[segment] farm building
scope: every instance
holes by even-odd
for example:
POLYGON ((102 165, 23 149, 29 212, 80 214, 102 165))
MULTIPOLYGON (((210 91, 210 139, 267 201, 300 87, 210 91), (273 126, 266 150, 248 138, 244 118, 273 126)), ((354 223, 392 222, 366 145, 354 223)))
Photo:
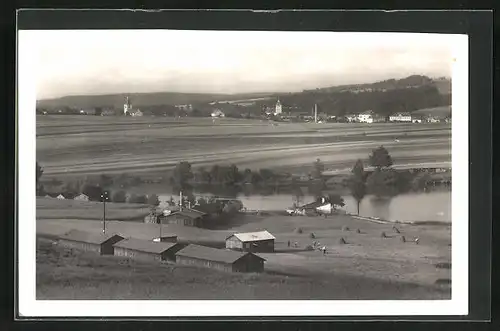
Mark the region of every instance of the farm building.
POLYGON ((235 250, 239 250, 249 252, 273 252, 274 250, 275 237, 267 231, 259 231, 261 232, 238 233, 232 235, 226 238, 226 248, 235 250))
POLYGON ((74 196, 74 200, 83 201, 89 201, 89 197, 86 195, 82 193, 83 194, 80 194, 75 197, 74 196))
POLYGON ((165 222, 169 224, 174 224, 187 226, 198 227, 204 227, 204 223, 208 220, 208 214, 194 209, 184 209, 177 212, 172 213, 169 215, 165 216, 165 222))
POLYGON ((114 246, 114 255, 119 256, 152 261, 175 261, 175 253, 185 246, 176 243, 156 242, 131 238, 129 238, 118 242, 114 246))
POLYGON ((176 253, 176 262, 179 264, 211 268, 223 271, 234 272, 263 272, 265 259, 249 252, 239 252, 196 245, 189 245, 176 253))
POLYGON ((97 234, 78 230, 72 230, 59 237, 58 244, 64 247, 79 249, 86 251, 90 251, 98 253, 101 255, 113 255, 113 245, 118 242, 125 238, 121 236, 116 234, 105 234, 101 233, 97 234))
POLYGON ((177 235, 170 235, 166 234, 168 235, 162 235, 161 237, 157 237, 152 240, 155 242, 162 242, 173 243, 177 243, 177 235))
POLYGON ((62 199, 66 199, 64 195, 60 194, 57 196, 57 199, 64 200, 62 199))

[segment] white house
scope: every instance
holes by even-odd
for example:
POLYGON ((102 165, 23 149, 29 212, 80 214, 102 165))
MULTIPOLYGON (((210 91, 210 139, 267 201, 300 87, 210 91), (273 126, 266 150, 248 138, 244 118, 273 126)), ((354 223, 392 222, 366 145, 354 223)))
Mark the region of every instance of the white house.
POLYGON ((66 198, 61 194, 60 193, 57 197, 57 199, 61 199, 61 200, 66 198))
POLYGON ((410 113, 406 112, 401 112, 403 113, 398 113, 391 115, 390 114, 389 121, 392 122, 412 122, 412 117, 410 113))
POLYGON ((143 116, 143 112, 138 109, 135 110, 130 112, 130 115, 134 117, 138 117, 143 116))
POLYGON ((426 121, 429 123, 439 123, 440 121, 440 119, 436 117, 432 116, 428 116, 430 117, 427 117, 426 121))
POLYGON ((348 122, 354 122, 358 121, 358 115, 356 114, 346 114, 345 117, 346 118, 348 122))
POLYGON ((360 113, 357 118, 359 122, 364 123, 373 123, 374 121, 374 114, 372 110, 367 110, 367 111, 360 113))
POLYGON ((224 118, 225 116, 225 114, 219 109, 214 110, 211 114, 211 117, 216 118, 224 118))

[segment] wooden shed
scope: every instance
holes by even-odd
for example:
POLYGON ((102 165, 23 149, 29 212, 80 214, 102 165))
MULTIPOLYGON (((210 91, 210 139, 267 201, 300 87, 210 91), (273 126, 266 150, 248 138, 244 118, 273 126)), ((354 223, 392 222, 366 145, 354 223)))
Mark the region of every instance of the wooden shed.
POLYGON ((124 239, 125 238, 117 234, 113 234, 93 233, 77 230, 72 230, 59 237, 58 244, 64 247, 79 249, 86 251, 90 251, 98 253, 101 255, 114 255, 113 246, 114 244, 124 239))
POLYGON ((199 228, 205 227, 205 223, 208 219, 208 214, 203 212, 192 209, 184 209, 181 211, 175 212, 165 217, 165 222, 169 224, 174 224, 188 226, 197 227, 201 227, 199 228))
POLYGON ((260 232, 237 233, 230 236, 226 238, 226 248, 230 249, 243 251, 250 252, 274 252, 275 237, 267 231, 258 231, 260 232))
POLYGON ((128 238, 119 242, 114 245, 114 255, 119 256, 151 261, 175 261, 175 253, 186 246, 176 243, 156 242, 132 238, 128 238))
POLYGON ((176 253, 176 261, 178 264, 187 265, 210 268, 230 272, 262 272, 264 269, 264 259, 254 254, 247 252, 239 252, 196 245, 189 245, 176 253))

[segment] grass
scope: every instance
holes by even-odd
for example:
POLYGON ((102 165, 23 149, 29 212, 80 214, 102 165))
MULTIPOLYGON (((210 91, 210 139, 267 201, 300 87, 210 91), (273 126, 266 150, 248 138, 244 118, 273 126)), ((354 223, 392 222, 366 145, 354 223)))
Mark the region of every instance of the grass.
POLYGON ((236 274, 165 263, 146 263, 118 257, 103 257, 77 251, 72 252, 39 239, 37 247, 36 294, 38 300, 49 299, 71 300, 76 299, 210 299, 264 300, 271 299, 314 299, 318 300, 331 299, 412 299, 449 298, 450 294, 449 288, 434 285, 424 286, 412 283, 387 281, 365 277, 334 275, 326 277, 320 274, 312 274, 308 276, 292 275, 286 273, 270 271, 262 274, 236 274))
MULTIPOLYGON (((36 215, 37 219, 75 219, 102 220, 103 216, 103 203, 99 202, 85 201, 79 201, 70 199, 62 200, 53 198, 37 197, 36 215)), ((106 219, 113 220, 143 220, 144 217, 149 214, 150 206, 145 204, 115 203, 106 203, 106 219)))
MULTIPOLYGON (((364 277, 395 282, 408 282, 427 286, 435 283, 437 278, 451 278, 451 269, 436 268, 436 263, 451 263, 451 226, 417 226, 406 224, 398 224, 399 234, 393 232, 391 224, 379 224, 356 219, 346 215, 331 216, 327 218, 318 217, 270 215, 264 216, 241 215, 228 227, 212 230, 166 224, 162 225, 162 234, 176 234, 181 243, 194 243, 216 247, 224 247, 226 237, 236 232, 250 232, 268 229, 276 238, 276 254, 262 254, 268 261, 266 268, 275 272, 301 274, 301 275, 318 274, 328 278, 333 275, 364 277), (328 248, 326 256, 317 251, 307 251, 306 246, 312 246, 315 241, 328 248), (345 226, 361 231, 342 231, 345 226), (388 234, 388 238, 379 237, 382 231, 388 234), (297 243, 297 247, 288 247, 288 241, 293 244, 297 243), (344 238, 346 244, 339 244, 340 238, 344 238), (412 241, 419 237, 419 246, 412 241), (302 233, 295 232, 296 228, 302 228, 302 233), (406 242, 401 241, 400 236, 405 236, 406 242), (310 233, 315 233, 315 238, 310 238, 310 233)), ((102 230, 103 223, 95 220, 59 219, 37 219, 37 234, 53 236, 75 229, 97 233, 102 230)), ((108 233, 118 233, 124 236, 150 240, 160 234, 160 225, 137 222, 129 222, 107 221, 106 226, 108 233)))

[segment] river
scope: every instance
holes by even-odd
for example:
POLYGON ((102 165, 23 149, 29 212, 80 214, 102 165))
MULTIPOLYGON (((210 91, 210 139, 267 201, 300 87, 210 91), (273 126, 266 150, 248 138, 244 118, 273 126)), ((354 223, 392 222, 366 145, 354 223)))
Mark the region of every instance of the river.
MULTIPOLYGON (((365 196, 360 205, 360 216, 371 217, 377 217, 387 220, 410 221, 432 221, 451 222, 451 191, 432 191, 427 193, 421 192, 400 194, 390 198, 379 198, 371 195, 365 196)), ((256 210, 284 210, 292 206, 293 198, 291 194, 259 195, 246 195, 240 194, 237 197, 247 209, 256 210)), ((343 196, 346 205, 341 209, 353 214, 357 214, 357 205, 355 199, 350 196, 343 196)), ((303 203, 313 202, 314 197, 312 196, 303 196, 303 203)), ((172 195, 160 195, 160 201, 164 201, 172 195)))

